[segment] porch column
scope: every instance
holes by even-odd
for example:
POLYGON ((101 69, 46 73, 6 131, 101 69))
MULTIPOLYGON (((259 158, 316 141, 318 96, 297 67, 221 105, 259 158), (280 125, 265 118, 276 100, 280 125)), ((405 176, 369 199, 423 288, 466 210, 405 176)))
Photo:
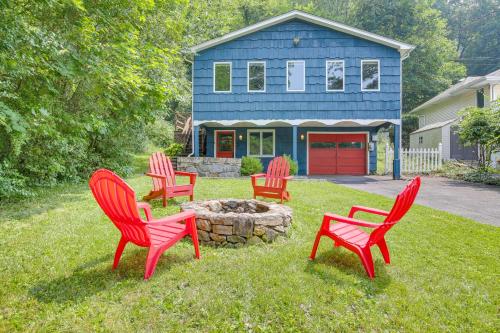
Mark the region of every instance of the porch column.
POLYGON ((199 157, 199 126, 194 126, 193 129, 193 154, 195 157, 199 157))
POLYGON ((292 159, 296 161, 297 161, 297 125, 295 125, 293 126, 292 127, 293 132, 292 137, 292 159))
POLYGON ((401 134, 400 126, 401 125, 393 125, 394 127, 394 150, 393 171, 393 179, 397 180, 401 178, 400 157, 401 134))

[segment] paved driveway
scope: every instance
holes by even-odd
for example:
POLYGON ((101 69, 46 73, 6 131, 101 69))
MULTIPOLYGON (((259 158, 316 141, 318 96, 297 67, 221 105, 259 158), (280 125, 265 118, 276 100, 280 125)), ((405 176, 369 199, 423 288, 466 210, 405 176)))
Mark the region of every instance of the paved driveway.
MULTIPOLYGON (((500 226, 500 187, 494 186, 477 184, 459 181, 438 177, 422 177, 422 182, 421 189, 416 201, 419 204, 445 211, 472 219, 482 223, 500 226)), ((394 198, 405 185, 407 181, 394 181, 390 176, 335 176, 328 179, 333 182, 353 188, 394 198)))

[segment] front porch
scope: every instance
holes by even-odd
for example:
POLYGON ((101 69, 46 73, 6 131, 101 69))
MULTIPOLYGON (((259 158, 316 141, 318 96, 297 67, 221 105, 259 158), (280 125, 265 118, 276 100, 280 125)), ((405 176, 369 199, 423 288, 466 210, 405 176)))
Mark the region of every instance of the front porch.
MULTIPOLYGON (((253 156, 260 158, 265 168, 274 156, 288 155, 298 162, 299 170, 299 175, 330 175, 334 174, 357 175, 373 174, 377 172, 377 134, 380 128, 392 125, 388 123, 381 123, 374 126, 319 126, 319 124, 312 124, 308 126, 258 126, 250 124, 227 126, 222 126, 218 124, 204 124, 194 127, 194 133, 193 156, 200 156, 203 150, 204 156, 226 158, 234 157, 253 156), (203 128, 204 136, 204 146, 200 148, 200 128, 203 128)), ((395 156, 399 156, 400 126, 393 123, 396 140, 396 152, 395 156)), ((395 160, 394 178, 399 179, 399 160, 395 160)))

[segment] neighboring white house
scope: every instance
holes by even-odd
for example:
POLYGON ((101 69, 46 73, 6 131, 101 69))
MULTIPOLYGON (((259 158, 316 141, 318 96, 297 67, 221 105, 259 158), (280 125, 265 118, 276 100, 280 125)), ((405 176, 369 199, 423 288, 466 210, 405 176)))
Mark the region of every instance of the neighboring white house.
POLYGON ((468 77, 409 112, 419 116, 419 129, 410 134, 410 148, 437 148, 440 142, 442 143, 443 155, 443 159, 473 160, 477 160, 477 147, 465 147, 459 143, 457 134, 453 130, 453 125, 457 123, 459 116, 459 112, 466 107, 475 106, 481 107, 486 106, 492 101, 500 98, 500 69, 484 76, 472 77, 468 77))

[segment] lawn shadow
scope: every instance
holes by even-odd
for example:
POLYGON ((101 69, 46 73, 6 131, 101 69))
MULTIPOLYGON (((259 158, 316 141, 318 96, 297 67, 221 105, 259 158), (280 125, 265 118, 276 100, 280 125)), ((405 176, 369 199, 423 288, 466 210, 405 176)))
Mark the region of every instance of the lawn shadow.
POLYGON ((386 265, 382 260, 376 259, 374 263, 375 265, 375 277, 372 281, 367 275, 359 258, 356 254, 338 248, 334 248, 316 256, 315 261, 309 261, 306 267, 305 271, 318 277, 328 283, 333 283, 339 286, 352 286, 352 280, 343 278, 342 276, 332 273, 330 268, 335 268, 357 279, 360 283, 355 285, 362 286, 365 294, 368 295, 378 294, 384 291, 391 281, 391 277, 387 274, 386 265))
POLYGON ((44 188, 38 188, 34 190, 35 194, 31 197, 25 198, 21 200, 12 200, 3 202, 0 206, 0 223, 6 219, 20 220, 28 218, 32 216, 42 214, 48 211, 59 208, 65 204, 78 202, 87 200, 87 196, 90 192, 88 188, 89 187, 82 183, 81 184, 65 185, 58 185, 54 187, 44 188))
MULTIPOLYGON (((112 266, 114 255, 111 253, 92 260, 81 265, 74 269, 71 275, 46 281, 41 281, 28 291, 29 295, 41 302, 46 303, 72 304, 79 303, 90 297, 104 291, 116 288, 134 288, 143 283, 148 283, 143 278, 147 249, 136 249, 128 255, 123 256, 117 269, 113 271, 112 266), (130 283, 120 283, 128 281, 130 283)), ((191 256, 181 256, 171 253, 166 252, 161 256, 152 279, 166 271, 170 270, 177 264, 191 260, 191 256)))

